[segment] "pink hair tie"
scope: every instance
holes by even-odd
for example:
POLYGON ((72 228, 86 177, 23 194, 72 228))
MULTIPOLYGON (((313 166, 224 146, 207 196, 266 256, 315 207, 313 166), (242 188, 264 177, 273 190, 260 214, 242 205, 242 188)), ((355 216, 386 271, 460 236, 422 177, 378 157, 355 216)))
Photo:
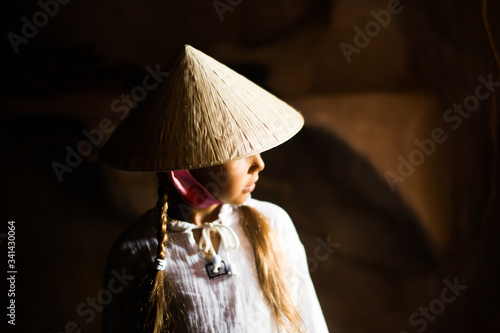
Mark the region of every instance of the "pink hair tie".
POLYGON ((182 170, 170 171, 169 175, 172 182, 176 188, 182 199, 188 204, 194 207, 199 208, 207 208, 213 205, 222 203, 217 199, 196 180, 187 169, 182 170))

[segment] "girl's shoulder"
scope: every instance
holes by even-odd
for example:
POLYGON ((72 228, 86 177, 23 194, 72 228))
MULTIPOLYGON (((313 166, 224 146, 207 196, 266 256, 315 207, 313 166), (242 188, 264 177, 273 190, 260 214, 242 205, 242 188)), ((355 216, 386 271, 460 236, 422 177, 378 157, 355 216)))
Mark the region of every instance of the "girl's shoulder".
POLYGON ((251 198, 245 202, 245 204, 255 209, 264 215, 270 222, 285 223, 292 223, 291 219, 287 212, 281 207, 273 203, 252 198, 251 198))
MULTIPOLYGON (((157 246, 155 222, 156 220, 156 210, 149 211, 137 220, 134 224, 123 231, 120 236, 116 239, 111 248, 108 257, 108 267, 117 267, 144 266, 153 261, 153 257, 156 252, 157 246)), ((144 271, 147 267, 140 267, 144 271)), ((136 269, 139 267, 133 267, 136 269)))
POLYGON ((270 224, 270 225, 280 238, 284 238, 288 241, 296 242, 300 240, 299 239, 295 226, 292 221, 288 213, 281 207, 273 203, 252 198, 251 198, 244 204, 254 208, 267 218, 270 224))
POLYGON ((136 314, 140 311, 139 307, 143 298, 141 287, 146 276, 153 266, 153 262, 157 247, 155 221, 155 212, 151 210, 138 219, 133 225, 124 230, 121 234, 114 242, 109 252, 104 275, 103 285, 114 293, 111 301, 107 303, 103 310, 102 320, 103 324, 103 332, 135 332, 135 322, 136 314), (114 288, 120 283, 119 288, 114 288))

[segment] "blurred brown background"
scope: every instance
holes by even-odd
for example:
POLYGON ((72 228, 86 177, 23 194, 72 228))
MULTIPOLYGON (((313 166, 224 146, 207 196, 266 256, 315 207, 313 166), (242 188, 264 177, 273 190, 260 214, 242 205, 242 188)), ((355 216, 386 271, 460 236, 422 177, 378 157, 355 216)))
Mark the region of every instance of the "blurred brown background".
MULTIPOLYGON (((102 275, 109 247, 120 232, 155 203, 155 176, 121 172, 102 166, 96 154, 109 134, 102 129, 116 125, 127 109, 124 96, 139 91, 148 68, 163 67, 183 44, 190 44, 238 71, 301 110, 307 120, 305 129, 288 143, 262 155, 267 163, 254 197, 275 202, 290 212, 308 253, 311 273, 331 332, 495 332, 499 331, 498 202, 494 163, 499 150, 493 138, 499 123, 492 115, 499 73, 481 16, 484 1, 313 0, 277 1, 251 0, 191 1, 40 1, 2 2, 2 75, 0 96, 2 220, 0 230, 2 253, 6 253, 7 220, 15 220, 17 245, 16 330, 20 332, 100 332, 100 308, 89 303, 100 295, 102 275), (450 114, 447 110, 471 101, 474 111, 450 114), (468 286, 465 290, 457 289, 453 301, 445 302, 452 294, 447 283, 468 286), (392 190, 387 180, 388 172, 397 175, 402 176, 392 190), (437 128, 445 142, 428 143, 437 128), (67 151, 79 149, 84 153, 72 157, 68 166, 67 151), (94 141, 85 147, 86 131, 93 134, 94 141), (420 149, 415 140, 429 144, 420 149), (479 77, 492 81, 487 87, 479 77)), ((500 41, 499 2, 488 1, 487 12, 495 46, 500 41)))

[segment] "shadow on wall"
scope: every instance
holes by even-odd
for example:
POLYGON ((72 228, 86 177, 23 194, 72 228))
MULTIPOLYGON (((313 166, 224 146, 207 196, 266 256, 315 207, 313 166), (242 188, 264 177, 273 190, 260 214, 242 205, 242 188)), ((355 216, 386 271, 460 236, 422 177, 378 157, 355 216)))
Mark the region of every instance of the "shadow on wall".
POLYGON ((414 214, 403 202, 399 195, 390 191, 387 185, 367 160, 356 153, 343 141, 327 130, 315 127, 305 127, 297 136, 280 147, 263 154, 266 166, 254 196, 279 204, 290 213, 308 253, 309 267, 331 332, 398 332, 407 325, 407 317, 433 290, 432 271, 437 265, 427 238, 414 214), (412 297, 400 297, 410 293, 412 297), (356 321, 361 317, 365 317, 364 321, 356 321), (391 303, 398 303, 396 309, 391 303))

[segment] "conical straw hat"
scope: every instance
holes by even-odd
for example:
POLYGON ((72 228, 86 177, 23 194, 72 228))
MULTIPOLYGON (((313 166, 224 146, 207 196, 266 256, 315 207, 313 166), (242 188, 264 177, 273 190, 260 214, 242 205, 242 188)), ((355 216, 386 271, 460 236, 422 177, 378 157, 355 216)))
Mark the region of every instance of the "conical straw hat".
POLYGON ((100 155, 101 159, 114 168, 131 171, 164 171, 197 168, 220 164, 259 153, 277 146, 290 138, 298 132, 304 123, 303 117, 293 108, 239 74, 189 45, 186 45, 174 65, 167 80, 157 89, 155 98, 147 103, 139 103, 121 123, 103 148, 100 155))

